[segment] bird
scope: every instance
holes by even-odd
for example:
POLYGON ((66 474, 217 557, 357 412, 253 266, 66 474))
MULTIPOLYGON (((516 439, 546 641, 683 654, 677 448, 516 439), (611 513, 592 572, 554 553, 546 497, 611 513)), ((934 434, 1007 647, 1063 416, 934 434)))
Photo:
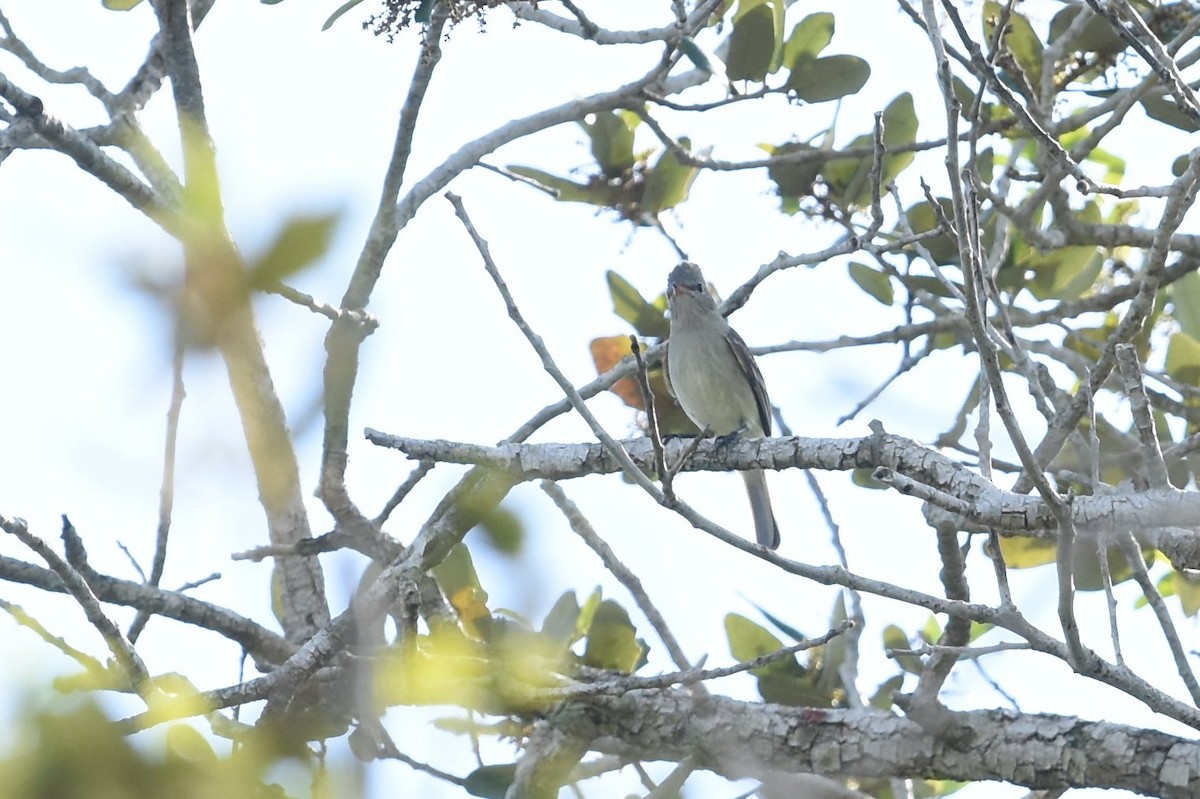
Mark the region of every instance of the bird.
MULTIPOLYGON (((746 436, 763 437, 771 433, 771 408, 763 377, 747 345, 720 313, 699 267, 684 260, 669 273, 667 291, 670 325, 664 366, 668 388, 688 416, 700 429, 718 437, 746 436)), ((775 550, 780 544, 779 530, 774 515, 763 469, 751 469, 742 472, 750 504, 758 544, 775 550)))

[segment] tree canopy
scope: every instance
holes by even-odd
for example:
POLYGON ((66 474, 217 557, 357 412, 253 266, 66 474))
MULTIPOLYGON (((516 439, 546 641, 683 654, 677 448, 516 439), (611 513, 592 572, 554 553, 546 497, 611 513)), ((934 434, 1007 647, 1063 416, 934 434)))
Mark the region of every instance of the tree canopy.
POLYGON ((1144 0, 804 3, 775 0, 664 0, 654 3, 386 0, 335 5, 108 0, 73 19, 0 2, 0 234, 15 244, 0 273, 11 404, 0 504, 0 605, 11 618, 9 692, 28 696, 0 753, 0 789, 8 797, 384 795, 551 798, 563 793, 648 796, 1053 796, 1107 790, 1168 798, 1200 795, 1200 685, 1193 667, 1200 564, 1200 238, 1191 215, 1200 185, 1197 7, 1144 0), (766 374, 777 428, 771 438, 705 438, 674 401, 663 378, 667 271, 681 260, 699 263, 766 374), (776 553, 754 544, 749 511, 727 470, 768 469, 784 543, 776 553))

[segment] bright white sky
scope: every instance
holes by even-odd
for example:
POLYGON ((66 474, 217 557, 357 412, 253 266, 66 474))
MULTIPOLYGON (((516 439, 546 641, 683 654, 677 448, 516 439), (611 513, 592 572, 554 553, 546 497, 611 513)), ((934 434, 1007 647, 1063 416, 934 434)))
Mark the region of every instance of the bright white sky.
MULTIPOLYGON (((0 364, 6 380, 0 403, 0 514, 24 517, 42 538, 57 538, 62 512, 71 516, 99 569, 135 579, 119 541, 147 568, 152 556, 170 375, 168 317, 132 285, 137 274, 166 282, 179 275, 179 248, 128 206, 57 154, 21 152, 0 165, 0 364)), ((411 34, 389 44, 358 27, 369 0, 324 34, 319 26, 338 3, 295 2, 281 4, 219 3, 198 34, 198 50, 231 227, 244 253, 256 253, 290 214, 344 210, 334 249, 296 284, 323 301, 337 303, 370 220, 417 47, 411 34)), ((488 443, 501 439, 560 393, 512 324, 447 201, 431 199, 396 244, 370 307, 383 324, 365 345, 351 428, 488 443)), ((677 258, 663 239, 478 170, 454 182, 528 319, 569 377, 582 385, 594 376, 587 343, 595 336, 630 332, 612 312, 603 272, 614 269, 653 297, 677 258)), ((611 476, 563 485, 625 562, 638 573, 693 658, 729 663, 721 619, 731 610, 755 617, 754 602, 810 634, 824 632, 836 592, 777 572, 698 533, 611 476)), ((491 14, 485 34, 469 23, 454 30, 421 118, 408 186, 468 140, 513 117, 628 81, 657 58, 657 49, 604 49, 527 25, 514 29, 504 11, 491 14)), ((188 363, 168 588, 220 571, 224 576, 194 593, 270 624, 266 564, 231 563, 229 554, 263 543, 262 515, 221 364, 202 354, 188 363)), ((948 427, 974 375, 974 362, 943 352, 900 381, 857 419, 838 428, 834 423, 895 368, 898 350, 773 355, 761 362, 774 401, 800 435, 860 436, 875 417, 891 431, 926 442, 948 427)), ((665 224, 726 295, 777 252, 819 251, 838 230, 780 214, 764 173, 703 174, 689 203, 665 224)), ((870 130, 871 115, 903 90, 916 93, 924 138, 943 133, 928 45, 889 0, 796 3, 788 23, 825 8, 840 13, 830 51, 863 54, 875 69, 867 88, 839 111, 839 141, 870 130)), ((490 603, 540 619, 563 589, 585 595, 596 585, 632 608, 627 596, 576 539, 542 493, 530 484, 513 491, 508 503, 526 524, 527 546, 515 561, 473 547, 490 603)), ((732 320, 751 345, 879 331, 901 317, 855 291, 840 262, 773 277, 732 320)), ((126 14, 103 11, 98 0, 1 4, 16 30, 43 60, 58 68, 86 64, 113 88, 120 87, 144 55, 154 20, 148 5, 126 14)), ((846 474, 822 474, 853 570, 938 593, 934 540, 913 499, 851 488, 846 474)), ((257 303, 272 369, 298 438, 305 484, 314 486, 320 446, 319 394, 325 320, 270 296, 257 303)), ((1111 690, 1070 677, 1065 665, 1028 653, 982 663, 1024 709, 1181 729, 1111 690)), ((757 143, 811 137, 829 126, 834 106, 742 105, 709 118, 661 115, 668 129, 728 159, 758 157, 757 143)), ((183 671, 205 689, 237 681, 237 650, 211 635, 203 651, 180 646, 179 627, 156 619, 138 645, 154 672, 183 671)), ((780 472, 770 478, 786 556, 815 563, 835 562, 828 534, 801 474, 780 472)), ((582 131, 564 125, 489 156, 489 164, 531 164, 562 174, 591 162, 582 131)), ((11 629, 0 679, 10 702, 71 665, 23 630, 11 629)), ((373 515, 411 466, 395 453, 352 442, 349 479, 354 499, 373 515)), ((749 532, 749 512, 737 477, 713 474, 682 477, 677 488, 688 501, 731 529, 749 532)), ((0 597, 22 604, 73 644, 103 657, 104 647, 71 601, 3 584, 0 597)), ((888 622, 919 630, 927 614, 868 598, 861 687, 867 695, 896 669, 879 655, 879 634, 888 622)), ((461 741, 433 736, 409 713, 395 731, 401 750, 458 774, 471 770, 461 741)), ((100 121, 96 105, 79 90, 47 90, 30 82, 11 56, 0 53, 0 70, 45 98, 48 109, 78 127, 100 121)), ((440 466, 394 515, 389 531, 407 541, 460 471, 440 466)), ((1013 574, 1017 602, 1042 629, 1055 630, 1052 572, 1013 574)), ((1137 668, 1167 660, 1151 617, 1143 611, 1124 626, 1126 654, 1137 668)), ((592 17, 609 29, 665 23, 664 4, 609 0, 592 17)), ((1131 158, 1131 171, 1161 184, 1173 157, 1188 148, 1183 135, 1152 150, 1110 147, 1131 158)), ((964 708, 1005 704, 966 663, 952 676, 947 699, 964 708)), ((343 607, 363 565, 352 555, 325 558, 335 612, 343 607)), ((162 92, 143 117, 153 139, 174 159, 177 150, 168 92, 162 92)), ((375 787, 410 786, 429 797, 459 795, 396 764, 377 769, 375 787)), ((1105 652, 1108 638, 1101 596, 1080 597, 1087 642, 1105 652)), ((634 418, 613 396, 591 402, 612 433, 631 433, 634 418)), ((549 424, 536 441, 586 441, 591 435, 577 417, 549 424)), ((940 159, 930 157, 906 176, 945 185, 940 159)), ((975 599, 989 601, 995 588, 976 552, 975 599)), ((736 697, 756 698, 752 680, 734 678, 719 687, 736 697)), ((670 668, 648 626, 636 619, 654 649, 650 668, 670 668)), ((960 796, 1019 796, 1019 789, 982 786, 960 796)), ((31 559, 14 541, 0 538, 0 553, 31 559)), ((330 522, 314 498, 313 528, 327 530, 330 522)), ((1170 672, 1157 676, 1159 687, 1183 695, 1170 672)), ((497 747, 488 762, 505 762, 513 752, 497 747)), ((1122 585, 1121 604, 1129 612, 1134 595, 1122 585)))

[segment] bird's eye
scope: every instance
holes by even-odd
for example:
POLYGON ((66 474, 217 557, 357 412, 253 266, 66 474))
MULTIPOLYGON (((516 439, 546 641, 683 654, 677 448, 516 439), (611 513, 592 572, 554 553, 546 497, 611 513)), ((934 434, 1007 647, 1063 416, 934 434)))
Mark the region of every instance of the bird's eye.
POLYGON ((690 285, 690 289, 696 292, 702 292, 706 289, 703 283, 698 282, 690 285))

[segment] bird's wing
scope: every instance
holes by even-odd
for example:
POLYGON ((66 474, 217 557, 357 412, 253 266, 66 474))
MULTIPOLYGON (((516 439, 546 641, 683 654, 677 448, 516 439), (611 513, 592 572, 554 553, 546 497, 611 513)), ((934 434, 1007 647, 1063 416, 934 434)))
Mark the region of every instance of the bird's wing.
POLYGON ((750 385, 753 393, 759 415, 759 419, 764 436, 770 436, 772 429, 772 409, 766 390, 765 382, 758 366, 745 342, 735 330, 729 328, 727 335, 727 342, 736 362, 750 385))

